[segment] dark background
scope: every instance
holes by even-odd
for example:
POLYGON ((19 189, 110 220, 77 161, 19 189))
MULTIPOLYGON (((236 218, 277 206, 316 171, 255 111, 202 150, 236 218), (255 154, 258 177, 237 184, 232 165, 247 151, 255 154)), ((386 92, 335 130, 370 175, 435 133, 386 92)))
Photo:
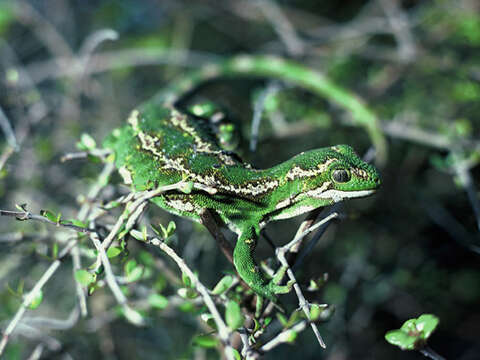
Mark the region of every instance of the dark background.
MULTIPOLYGON (((132 108, 190 69, 233 54, 273 54, 288 57, 325 73, 335 82, 362 97, 380 118, 389 145, 387 162, 381 169, 382 189, 373 197, 344 204, 346 219, 329 228, 297 273, 301 282, 328 273, 330 279, 320 291, 309 295, 311 301, 335 305, 336 313, 319 328, 329 347, 320 349, 310 329, 299 334, 294 345, 281 345, 265 358, 346 359, 421 359, 420 353, 401 351, 384 341, 384 333, 423 313, 434 313, 441 323, 429 342, 431 347, 448 359, 480 359, 480 313, 479 220, 473 208, 478 205, 480 146, 480 4, 475 0, 439 1, 277 1, 263 6, 252 0, 226 1, 82 1, 50 0, 46 1, 0 1, 0 105, 14 129, 20 147, 2 165, 0 185, 1 209, 14 209, 14 204, 27 203, 32 213, 47 208, 71 218, 76 217, 78 195, 86 193, 102 166, 82 160, 60 163, 61 156, 73 150, 82 133, 89 133, 99 142, 113 128, 122 125, 132 108), (99 56, 82 67, 80 56, 89 52, 87 43, 106 27, 117 32, 118 40, 102 42, 92 51, 99 56)), ((42 358, 169 359, 218 358, 217 352, 191 346, 191 338, 202 331, 194 314, 173 308, 163 312, 150 309, 151 327, 136 328, 112 311, 116 303, 106 287, 89 298, 90 316, 66 331, 37 332, 24 330, 10 340, 5 358, 26 358, 40 342, 46 344, 42 358)), ((292 130, 279 134, 264 128, 256 154, 245 155, 257 166, 270 166, 306 149, 347 142, 363 155, 371 143, 363 129, 352 126, 339 110, 297 89, 292 91, 318 114, 317 121, 284 115, 292 130)), ((0 320, 4 329, 20 303, 7 289, 24 280, 26 290, 31 288, 51 262, 47 257, 54 243, 70 235, 40 224, 0 218, 0 320)), ((167 224, 169 219, 177 221, 176 249, 198 273, 203 282, 212 287, 225 271, 232 269, 206 231, 188 221, 175 218, 158 209, 151 209, 150 222, 167 224)), ((29 315, 65 319, 76 302, 70 259, 65 260, 59 272, 46 284, 43 304, 29 315)), ((214 85, 207 93, 227 106, 248 125, 252 114, 252 90, 269 85, 263 81, 238 81, 214 85)), ((267 231, 276 244, 286 243, 294 234, 300 218, 268 224, 267 231)), ((256 253, 260 259, 271 255, 271 249, 263 242, 256 253)), ((290 311, 296 307, 295 298, 289 295, 284 298, 290 311)), ((141 248, 131 245, 129 257, 140 257, 141 248)), ((0 140, 3 154, 9 150, 4 135, 0 140)), ((137 283, 138 289, 151 286, 150 280, 137 283)), ((164 292, 167 296, 176 292, 167 286, 164 292)), ((167 260, 173 272, 178 270, 167 260)))

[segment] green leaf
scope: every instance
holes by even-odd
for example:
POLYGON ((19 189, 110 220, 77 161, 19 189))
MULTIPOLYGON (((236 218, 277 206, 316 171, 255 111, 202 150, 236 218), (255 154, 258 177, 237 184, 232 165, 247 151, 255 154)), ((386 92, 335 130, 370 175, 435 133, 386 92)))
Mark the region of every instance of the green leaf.
POLYGON ((212 291, 212 294, 217 295, 218 295, 222 294, 228 290, 233 282, 233 277, 230 275, 226 275, 218 282, 212 291))
POLYGON ((159 294, 153 293, 149 295, 148 299, 148 303, 153 307, 159 309, 165 309, 168 305, 169 301, 168 300, 165 296, 159 294))
MULTIPOLYGON (((144 241, 143 234, 143 233, 137 230, 133 229, 129 231, 130 235, 137 240, 142 241, 144 241)), ((125 229, 120 235, 119 233, 119 237, 124 237, 126 234, 125 229)))
POLYGON ((58 255, 58 252, 59 248, 58 243, 55 242, 52 247, 52 255, 53 259, 57 259, 58 255))
POLYGON ((144 271, 144 267, 140 265, 132 269, 127 273, 127 281, 130 282, 134 282, 139 280, 142 276, 144 271))
POLYGON ((402 325, 400 329, 393 330, 386 333, 385 338, 389 343, 399 347, 403 350, 414 350, 423 347, 426 341, 437 327, 439 320, 435 315, 429 314, 422 314, 421 316, 415 319, 409 319, 402 325))
POLYGON ((213 329, 217 330, 217 326, 212 315, 209 313, 203 313, 202 315, 201 313, 201 318, 205 323, 206 321, 207 325, 213 329))
POLYGON ((107 257, 109 258, 113 258, 119 255, 122 251, 122 249, 121 248, 112 246, 107 251, 107 257))
POLYGON ((286 326, 288 322, 288 319, 283 314, 277 313, 277 318, 283 327, 287 327, 286 326))
POLYGON ((75 277, 76 281, 80 283, 83 286, 88 286, 95 281, 96 277, 95 274, 91 273, 86 270, 82 269, 75 271, 75 277))
POLYGON ((182 273, 182 281, 186 287, 190 287, 191 289, 192 285, 192 282, 189 276, 183 272, 182 273))
POLYGON ((416 325, 417 329, 421 331, 421 333, 420 337, 425 340, 427 340, 438 325, 439 323, 439 318, 436 316, 432 314, 422 314, 417 320, 416 325))
POLYGON ((28 308, 32 310, 36 309, 41 303, 43 299, 43 291, 41 290, 39 290, 36 295, 28 305, 28 308))
POLYGON ((87 228, 87 225, 83 222, 79 220, 75 219, 70 219, 72 220, 69 220, 73 225, 84 228, 87 228))
POLYGON ((231 353, 231 354, 235 360, 242 360, 241 356, 237 350, 233 348, 231 348, 231 347, 226 350, 231 353))
POLYGON ((129 307, 124 307, 123 309, 123 313, 126 319, 131 323, 137 326, 141 326, 145 324, 145 321, 143 315, 139 312, 129 307))
POLYGON ((131 259, 125 264, 124 269, 126 275, 128 276, 133 270, 137 265, 137 262, 133 259, 131 259))
POLYGON ((176 229, 176 223, 174 221, 170 221, 167 227, 166 234, 167 232, 167 237, 169 237, 173 235, 176 229))
POLYGON ((179 296, 185 299, 192 299, 197 298, 199 294, 198 293, 195 289, 189 288, 179 288, 177 292, 179 296))
POLYGON ((52 222, 56 223, 57 221, 57 217, 54 213, 49 210, 45 210, 43 209, 41 210, 40 211, 40 215, 49 220, 52 222))
POLYGON ((245 320, 245 318, 238 303, 232 300, 227 303, 225 316, 227 324, 230 328, 230 329, 234 330, 242 326, 245 320))
POLYGON ((25 203, 21 204, 15 204, 15 206, 18 210, 23 212, 27 212, 27 204, 25 203))
POLYGON ((415 348, 415 343, 418 339, 416 337, 410 336, 408 334, 401 330, 391 330, 393 331, 388 331, 385 336, 386 341, 393 345, 397 346, 403 350, 414 350, 415 348))
POLYGON ((94 139, 89 134, 85 133, 84 132, 81 136, 80 140, 77 144, 77 147, 81 150, 91 150, 96 148, 96 143, 94 139))
POLYGON ((288 343, 293 343, 296 339, 298 335, 298 332, 294 331, 290 331, 289 334, 289 335, 286 341, 288 343))
POLYGON ((193 338, 193 345, 198 346, 204 348, 214 348, 219 344, 219 340, 216 338, 212 336, 208 335, 198 335, 193 338))

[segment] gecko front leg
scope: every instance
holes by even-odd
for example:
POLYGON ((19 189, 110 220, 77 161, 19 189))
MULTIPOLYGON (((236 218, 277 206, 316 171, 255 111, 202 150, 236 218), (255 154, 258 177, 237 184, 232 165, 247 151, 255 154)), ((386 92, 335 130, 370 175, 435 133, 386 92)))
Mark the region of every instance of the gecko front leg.
POLYGON ((289 283, 286 285, 278 285, 286 271, 287 270, 282 267, 272 280, 268 281, 263 275, 260 269, 254 261, 253 254, 257 241, 259 233, 258 229, 253 226, 248 226, 242 230, 239 236, 234 250, 233 257, 234 264, 240 277, 247 283, 249 287, 262 297, 274 302, 277 302, 276 294, 283 294, 288 293, 291 289, 293 284, 289 283))

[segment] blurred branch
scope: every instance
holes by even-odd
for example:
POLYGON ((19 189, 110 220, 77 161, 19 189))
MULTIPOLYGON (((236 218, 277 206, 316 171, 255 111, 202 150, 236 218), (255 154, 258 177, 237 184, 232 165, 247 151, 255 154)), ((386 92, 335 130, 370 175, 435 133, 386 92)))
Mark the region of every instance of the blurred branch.
POLYGON ((414 125, 407 124, 400 116, 399 120, 395 119, 391 121, 383 121, 382 124, 383 131, 389 136, 414 142, 424 145, 440 149, 449 150, 454 147, 458 147, 459 144, 465 146, 475 149, 480 149, 480 141, 475 140, 457 139, 454 140, 446 136, 436 133, 424 130, 414 125))
POLYGON ((23 301, 20 307, 15 315, 6 328, 0 341, 0 357, 4 351, 10 337, 25 313, 27 309, 35 298, 39 295, 42 288, 47 283, 57 270, 60 266, 64 257, 77 245, 77 238, 69 241, 59 254, 58 258, 53 262, 37 282, 33 288, 28 294, 24 296, 23 301))
MULTIPOLYGON (((203 64, 219 61, 220 57, 209 53, 205 53, 187 50, 177 50, 166 48, 148 48, 140 48, 110 51, 106 51, 92 55, 90 62, 90 66, 85 70, 86 74, 92 74, 99 73, 125 67, 167 64, 173 64, 188 67, 198 67, 203 64)), ((77 57, 63 57, 29 64, 28 69, 35 83, 39 83, 47 79, 55 79, 65 77, 77 77, 82 75, 82 69, 77 57), (65 65, 58 68, 57 62, 65 65)))
POLYGON ((18 151, 23 143, 24 139, 28 137, 31 129, 31 125, 35 124, 45 117, 48 111, 40 93, 26 70, 17 58, 15 53, 8 44, 0 38, 0 61, 7 71, 11 71, 18 75, 18 80, 8 85, 17 87, 19 79, 22 79, 23 83, 22 85, 27 91, 19 96, 20 100, 25 103, 27 110, 24 116, 20 117, 21 121, 17 121, 15 131, 13 131, 8 121, 5 121, 6 116, 0 108, 0 120, 2 120, 2 127, 7 135, 7 139, 10 145, 5 149, 0 157, 0 169, 2 169, 14 151, 18 151), (36 99, 34 103, 30 103, 32 98, 36 99))
POLYGON ((8 145, 14 149, 14 150, 18 150, 18 144, 12 127, 9 120, 3 111, 1 107, 0 108, 0 127, 2 130, 6 138, 8 145))
POLYGON ((259 8, 267 20, 271 23, 273 28, 285 45, 288 53, 293 56, 299 56, 303 54, 305 50, 305 47, 302 41, 296 32, 294 27, 290 22, 276 2, 269 0, 249 0, 259 8))
MULTIPOLYGON (((32 32, 41 40, 55 58, 64 57, 70 57, 74 55, 71 48, 64 38, 48 20, 31 5, 25 1, 21 0, 17 0, 14 4, 13 9, 19 22, 32 28, 32 32)), ((59 62, 58 65, 62 65, 59 62)))
POLYGON ((405 13, 399 7, 397 0, 377 0, 384 12, 397 42, 398 46, 398 54, 400 59, 405 62, 411 62, 415 58, 417 53, 414 38, 411 33, 410 30, 409 20, 405 13))
POLYGON ((453 170, 466 192, 471 205, 474 212, 477 224, 477 228, 480 232, 480 203, 477 191, 470 172, 469 170, 470 166, 468 159, 464 161, 461 157, 456 151, 451 151, 452 156, 455 160, 452 165, 453 170))

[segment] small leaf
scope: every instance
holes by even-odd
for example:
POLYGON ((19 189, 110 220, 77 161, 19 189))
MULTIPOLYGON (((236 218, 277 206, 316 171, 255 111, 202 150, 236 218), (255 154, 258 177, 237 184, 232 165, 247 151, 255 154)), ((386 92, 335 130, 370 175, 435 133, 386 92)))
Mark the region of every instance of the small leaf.
POLYGON ((192 302, 188 301, 186 301, 178 306, 178 309, 183 312, 188 313, 192 313, 196 311, 196 307, 195 306, 192 302))
MULTIPOLYGON (((142 241, 144 241, 142 232, 141 232, 137 230, 133 229, 129 232, 131 236, 137 240, 142 241)), ((119 237, 124 237, 126 233, 125 231, 120 234, 119 233, 119 237)))
POLYGON ((192 285, 192 282, 189 276, 183 272, 182 273, 182 280, 184 284, 186 287, 190 287, 191 289, 192 285))
POLYGON ((61 219, 61 214, 62 216, 61 211, 59 214, 58 212, 56 219, 56 223, 59 224, 61 219))
MULTIPOLYGON (((227 349, 227 352, 230 352, 234 359, 237 360, 242 360, 240 353, 235 349, 231 347, 227 349)), ((228 355, 227 353, 227 357, 228 359, 228 355)))
POLYGON ((28 308, 32 310, 36 309, 41 303, 43 299, 43 291, 41 290, 39 290, 36 295, 28 305, 28 308))
POLYGON ((58 255, 58 252, 59 248, 58 243, 55 242, 52 247, 52 255, 53 259, 57 259, 58 255))
POLYGON ((409 336, 408 334, 401 330, 391 330, 393 331, 388 331, 385 336, 386 341, 393 345, 397 346, 403 350, 414 350, 415 348, 415 343, 417 339, 416 337, 409 336))
POLYGON ((72 220, 69 220, 73 225, 84 228, 87 228, 87 225, 83 222, 79 220, 75 219, 70 219, 72 220))
POLYGON ((179 296, 185 299, 193 299, 198 297, 198 294, 194 289, 190 288, 181 288, 177 290, 177 292, 179 296))
POLYGON ((289 335, 286 341, 288 343, 293 343, 296 339, 298 335, 299 334, 295 331, 291 331, 290 330, 289 335))
POLYGON ((198 346, 204 348, 214 348, 218 345, 219 341, 218 339, 212 336, 206 335, 198 335, 193 338, 193 345, 198 346))
POLYGON ((439 323, 439 318, 436 316, 432 314, 422 314, 417 320, 416 325, 417 329, 422 331, 420 337, 425 340, 429 338, 432 333, 436 328, 439 323))
POLYGON ((222 294, 228 290, 233 282, 233 277, 230 275, 226 275, 218 282, 212 291, 212 294, 217 295, 218 295, 222 294))
POLYGON ((426 341, 437 327, 439 320, 435 315, 429 314, 424 314, 415 319, 410 319, 404 322, 400 329, 393 330, 386 333, 385 338, 389 343, 399 347, 403 350, 414 350, 424 346, 426 341))
POLYGON ((206 321, 207 325, 213 329, 217 330, 217 326, 214 320, 212 315, 209 313, 203 313, 202 315, 201 313, 201 318, 205 323, 206 321))
POLYGON ((167 232, 167 237, 169 237, 173 235, 176 229, 176 223, 174 221, 170 221, 167 227, 166 234, 167 232))
POLYGON ((245 320, 244 316, 238 303, 232 300, 227 303, 225 316, 227 324, 230 328, 230 329, 234 330, 242 326, 245 320))
POLYGON ((272 322, 273 318, 271 317, 266 317, 264 321, 264 325, 265 327, 267 326, 272 322))
POLYGON ((159 294, 153 293, 149 295, 148 299, 148 303, 153 307, 159 309, 165 309, 168 305, 169 301, 168 300, 165 296, 159 294))
POLYGON ((277 318, 284 328, 286 326, 288 322, 287 318, 283 314, 277 313, 277 318))
POLYGON ((15 204, 15 206, 18 210, 23 212, 27 212, 27 204, 25 203, 21 203, 23 204, 15 204))
POLYGON ((136 261, 134 260, 129 260, 125 266, 125 272, 127 277, 127 281, 130 282, 134 282, 140 279, 143 273, 144 267, 140 265, 137 265, 136 261))
POLYGON ((54 213, 49 210, 42 210, 44 209, 40 210, 40 215, 49 220, 56 223, 57 221, 57 217, 54 213))
POLYGON ((89 134, 85 133, 84 132, 81 136, 80 140, 77 144, 77 147, 81 150, 91 150, 96 148, 96 143, 94 139, 89 134))
POLYGON ((137 265, 137 263, 133 258, 126 263, 124 267, 125 273, 128 276, 133 270, 137 265))
POLYGON ((80 283, 83 286, 88 286, 95 281, 96 277, 95 274, 93 274, 86 270, 82 269, 75 271, 75 277, 76 281, 80 283))
POLYGON ((112 246, 107 251, 107 257, 109 258, 113 258, 119 255, 122 251, 122 249, 121 248, 112 246))
POLYGON ((145 322, 143 315, 139 312, 127 306, 124 309, 123 313, 126 319, 131 323, 137 326, 142 326, 146 323, 145 322))

